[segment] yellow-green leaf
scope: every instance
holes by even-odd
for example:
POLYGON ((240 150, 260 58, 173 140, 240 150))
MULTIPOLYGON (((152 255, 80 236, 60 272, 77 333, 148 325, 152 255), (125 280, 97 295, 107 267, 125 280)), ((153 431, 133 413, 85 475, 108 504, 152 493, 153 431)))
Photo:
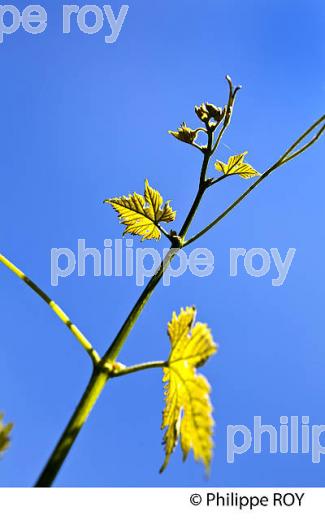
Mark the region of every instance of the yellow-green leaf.
POLYGON ((162 429, 166 429, 164 436, 165 458, 161 471, 165 469, 176 446, 179 438, 183 454, 183 460, 187 458, 189 452, 192 448, 195 461, 202 461, 208 471, 211 463, 213 447, 213 429, 212 406, 210 400, 210 386, 205 377, 197 373, 197 367, 202 366, 210 356, 216 352, 217 347, 213 340, 211 333, 207 325, 202 323, 194 324, 196 313, 195 308, 187 306, 186 310, 182 309, 178 317, 175 312, 168 326, 168 333, 171 344, 171 350, 167 366, 164 370, 165 396, 166 405, 163 414, 162 429))
POLYGON ((249 164, 244 162, 244 158, 248 152, 247 151, 240 154, 233 156, 229 157, 228 162, 229 163, 225 163, 221 161, 216 161, 215 166, 216 170, 220 171, 225 175, 232 175, 237 174, 246 179, 260 175, 260 173, 256 170, 249 164))
POLYGON ((156 239, 160 239, 161 235, 159 227, 159 222, 171 222, 175 220, 176 212, 172 210, 168 200, 164 205, 163 199, 159 192, 151 187, 146 179, 144 196, 136 193, 127 197, 123 196, 119 198, 113 198, 103 201, 109 204, 115 209, 119 216, 120 222, 126 226, 126 228, 123 234, 129 233, 135 235, 141 236, 143 240, 156 239))
POLYGON ((10 438, 9 436, 13 426, 14 425, 10 424, 4 425, 3 420, 3 415, 4 414, 0 413, 0 456, 6 451, 10 444, 10 438))

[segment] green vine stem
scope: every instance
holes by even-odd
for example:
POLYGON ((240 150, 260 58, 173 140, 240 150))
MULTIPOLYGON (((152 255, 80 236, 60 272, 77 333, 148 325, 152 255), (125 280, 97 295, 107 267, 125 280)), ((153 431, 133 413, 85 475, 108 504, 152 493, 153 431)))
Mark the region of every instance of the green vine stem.
POLYGON ((75 411, 42 473, 36 483, 34 487, 50 487, 59 471, 82 427, 87 420, 89 415, 110 378, 115 378, 154 368, 163 368, 167 366, 167 362, 160 361, 156 362, 152 362, 126 367, 117 371, 101 368, 95 368, 88 385, 75 411))
POLYGON ((218 181, 218 179, 206 179, 207 172, 211 157, 216 150, 225 131, 229 124, 233 106, 238 88, 233 89, 230 78, 227 78, 230 90, 224 123, 218 135, 217 140, 213 143, 213 131, 207 126, 208 143, 206 148, 200 148, 204 155, 200 176, 200 182, 196 196, 178 236, 169 235, 172 245, 158 269, 146 286, 105 355, 101 358, 86 338, 70 320, 59 306, 52 301, 44 292, 21 271, 2 255, 0 255, 0 261, 37 293, 52 309, 80 342, 92 359, 93 365, 93 371, 86 389, 77 407, 59 441, 35 485, 37 487, 48 487, 52 485, 78 435, 109 379, 152 368, 163 368, 167 362, 162 361, 147 363, 130 367, 116 368, 116 360, 129 334, 133 328, 142 311, 170 263, 180 249, 194 242, 219 222, 233 209, 273 171, 304 151, 316 141, 325 130, 324 124, 312 140, 295 152, 299 144, 317 127, 325 120, 324 115, 299 137, 282 156, 279 160, 261 175, 241 196, 210 224, 186 242, 186 235, 199 206, 205 191, 218 181))
POLYGON ((50 487, 54 481, 77 437, 81 429, 87 420, 90 413, 95 405, 109 378, 108 374, 95 368, 87 387, 77 407, 45 467, 37 481, 34 487, 50 487))
POLYGON ((101 359, 99 355, 85 336, 63 311, 47 294, 8 259, 4 255, 0 254, 0 262, 4 265, 14 274, 26 284, 46 303, 47 303, 52 310, 57 316, 68 328, 83 347, 92 360, 94 365, 97 365, 101 359))

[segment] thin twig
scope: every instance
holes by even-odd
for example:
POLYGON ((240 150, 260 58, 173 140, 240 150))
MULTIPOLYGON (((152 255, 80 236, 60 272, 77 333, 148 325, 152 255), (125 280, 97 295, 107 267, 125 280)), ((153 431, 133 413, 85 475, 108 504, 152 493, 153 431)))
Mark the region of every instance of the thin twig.
POLYGON ((296 140, 294 144, 285 153, 281 158, 262 174, 256 182, 255 182, 237 199, 222 213, 207 226, 183 244, 184 247, 189 245, 201 237, 222 220, 242 201, 266 178, 270 175, 270 173, 277 169, 302 153, 319 139, 325 129, 325 125, 323 125, 317 134, 305 145, 296 152, 290 155, 287 155, 295 149, 300 142, 304 139, 325 119, 325 115, 323 115, 296 140))
POLYGON ((212 155, 215 153, 220 143, 223 136, 231 121, 232 114, 233 108, 235 102, 236 96, 241 87, 242 86, 238 86, 234 90, 231 78, 227 74, 226 79, 229 86, 229 95, 228 102, 226 108, 226 113, 224 118, 223 125, 218 135, 215 143, 212 150, 212 155))
MULTIPOLYGON (((290 155, 284 159, 282 160, 281 165, 286 164, 284 163, 288 162, 296 157, 302 153, 306 150, 313 144, 317 141, 324 131, 325 129, 325 125, 323 125, 317 134, 307 143, 295 152, 290 155)), ((324 120, 325 116, 324 116, 320 121, 324 120)))
MULTIPOLYGON (((279 160, 279 162, 280 162, 284 163, 284 159, 307 137, 311 132, 325 120, 325 115, 323 115, 314 123, 288 148, 279 160)), ((322 127, 320 135, 318 135, 318 137, 320 136, 324 129, 324 127, 322 127)))
POLYGON ((225 174, 217 178, 213 179, 209 182, 209 186, 207 187, 210 187, 214 185, 223 180, 227 179, 227 178, 240 175, 240 173, 234 172, 236 173, 225 174))
POLYGON ((169 242, 173 242, 173 240, 170 234, 170 232, 169 234, 160 223, 157 223, 155 224, 161 233, 169 240, 171 241, 169 242))
POLYGON ((99 363, 101 359, 99 355, 84 335, 59 306, 37 285, 29 278, 16 266, 4 256, 0 253, 0 262, 8 268, 13 273, 31 288, 41 299, 47 303, 52 310, 64 324, 68 327, 71 332, 83 347, 92 360, 95 366, 99 363))
POLYGON ((168 366, 168 362, 166 361, 156 361, 154 362, 150 362, 131 366, 118 370, 115 373, 114 371, 110 373, 110 377, 113 378, 121 377, 127 375, 141 371, 156 368, 164 368, 168 366))

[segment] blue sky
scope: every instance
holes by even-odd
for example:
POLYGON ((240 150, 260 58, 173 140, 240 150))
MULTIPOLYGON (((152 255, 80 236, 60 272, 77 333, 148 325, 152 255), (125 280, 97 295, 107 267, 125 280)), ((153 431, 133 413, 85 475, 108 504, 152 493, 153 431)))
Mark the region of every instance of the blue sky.
MULTIPOLYGON (((321 115, 325 92, 323 31, 325 10, 322 0, 284 1, 225 0, 148 2, 129 0, 129 12, 116 44, 104 44, 105 31, 89 37, 74 28, 69 36, 61 33, 61 2, 42 2, 49 15, 48 28, 41 36, 31 36, 20 30, 0 44, 2 137, 0 210, 1 250, 45 289, 67 312, 103 354, 140 293, 133 278, 111 278, 71 275, 54 288, 50 282, 50 252, 52 247, 69 247, 75 252, 79 238, 102 251, 105 238, 119 238, 122 230, 113 211, 102 204, 104 198, 142 190, 145 176, 178 211, 177 225, 182 223, 196 190, 200 161, 200 153, 174 140, 167 132, 183 121, 196 126, 193 106, 207 100, 221 105, 227 100, 226 73, 242 86, 231 127, 220 150, 219 159, 247 150, 249 160, 258 170, 266 169, 301 132, 321 115)), ((310 424, 325 424, 323 401, 325 389, 323 308, 324 304, 323 143, 319 144, 269 178, 232 214, 193 247, 209 247, 215 255, 215 272, 203 280, 187 273, 167 287, 157 289, 126 343, 120 360, 127 364, 167 357, 169 347, 165 329, 173 310, 195 303, 199 319, 209 324, 220 347, 219 352, 202 370, 211 382, 216 424, 215 453, 210 482, 205 481, 203 469, 190 458, 184 466, 178 448, 164 475, 157 474, 163 459, 160 425, 164 399, 160 371, 138 374, 109 383, 55 483, 59 486, 324 486, 324 461, 312 465, 311 454, 267 454, 267 441, 262 454, 247 452, 228 465, 226 458, 226 429, 229 424, 252 426, 254 416, 262 416, 263 423, 279 427, 280 416, 310 416, 310 424), (266 277, 252 279, 241 267, 238 277, 229 277, 229 248, 277 247, 283 257, 291 246, 297 251, 284 286, 272 287, 273 267, 266 277)), ((90 374, 89 361, 79 345, 37 296, 2 267, 0 271, 0 367, 0 407, 15 424, 12 446, 0 464, 0 486, 28 486, 33 483, 52 450, 84 388, 90 374)), ((247 180, 232 179, 210 190, 192 228, 198 231, 249 185, 247 180)), ((28 3, 15 1, 16 6, 23 9, 28 3)), ((112 3, 115 13, 121 4, 112 3)))

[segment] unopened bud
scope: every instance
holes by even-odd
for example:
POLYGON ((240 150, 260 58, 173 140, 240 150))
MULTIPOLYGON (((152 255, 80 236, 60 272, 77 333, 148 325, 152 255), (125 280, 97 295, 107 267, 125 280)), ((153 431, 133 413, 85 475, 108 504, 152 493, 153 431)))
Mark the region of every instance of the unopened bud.
POLYGON ((194 130, 186 126, 186 123, 183 123, 178 129, 177 131, 169 131, 169 133, 179 140, 186 143, 191 144, 193 144, 197 136, 198 130, 194 130))
POLYGON ((197 115, 201 120, 202 121, 206 123, 209 122, 212 118, 215 122, 217 127, 222 120, 225 114, 225 110, 222 108, 209 103, 204 103, 199 106, 195 106, 195 111, 197 115))
POLYGON ((224 109, 220 107, 216 107, 216 106, 212 104, 206 103, 206 107, 210 118, 214 119, 218 124, 222 121, 223 117, 224 117, 225 111, 224 109))
POLYGON ((195 111, 197 115, 202 122, 206 122, 209 121, 209 114, 207 110, 206 106, 204 103, 199 106, 195 106, 195 111))

